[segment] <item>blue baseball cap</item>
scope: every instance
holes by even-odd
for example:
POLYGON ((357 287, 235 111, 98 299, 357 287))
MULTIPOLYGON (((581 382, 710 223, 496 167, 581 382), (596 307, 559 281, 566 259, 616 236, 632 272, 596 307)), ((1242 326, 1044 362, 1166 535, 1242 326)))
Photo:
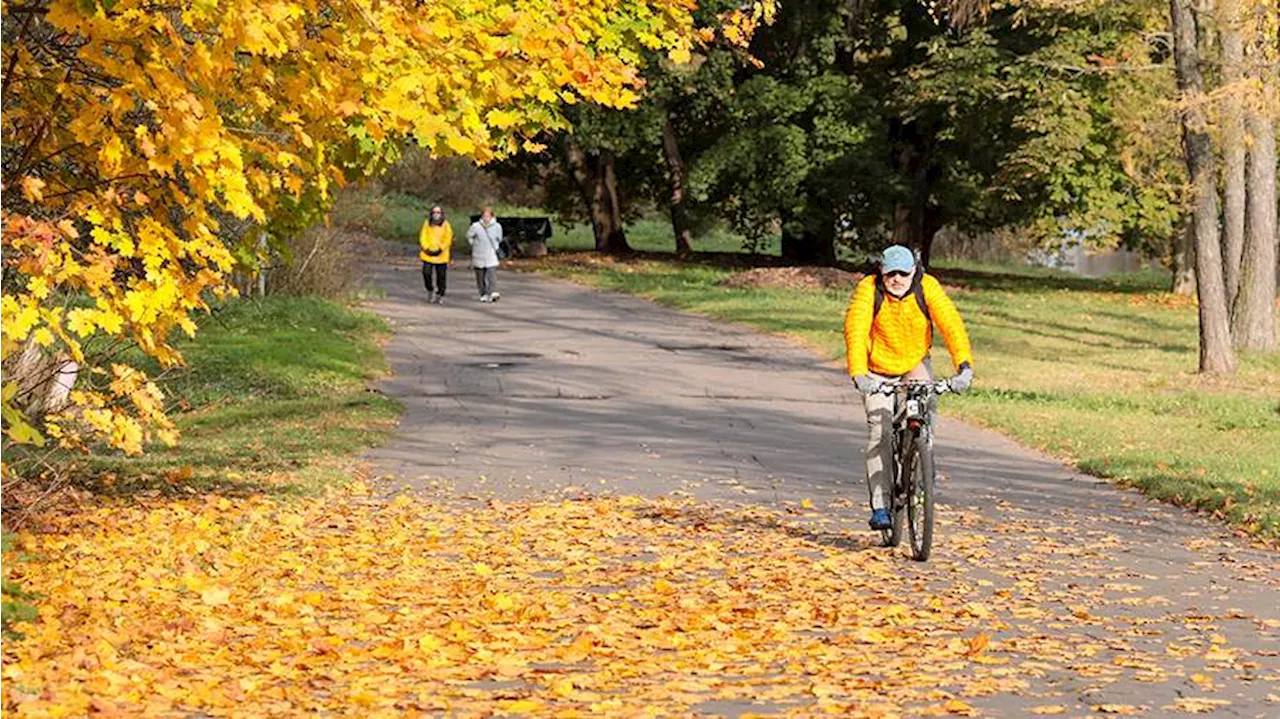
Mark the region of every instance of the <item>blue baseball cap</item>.
POLYGON ((911 272, 915 266, 914 254, 906 247, 899 245, 893 245, 884 250, 881 257, 881 272, 886 273, 894 271, 911 272))

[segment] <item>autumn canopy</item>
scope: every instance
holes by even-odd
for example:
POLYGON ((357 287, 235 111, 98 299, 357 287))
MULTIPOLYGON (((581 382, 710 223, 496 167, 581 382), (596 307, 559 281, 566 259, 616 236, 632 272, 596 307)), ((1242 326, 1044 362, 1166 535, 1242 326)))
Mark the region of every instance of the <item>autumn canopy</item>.
POLYGON ((205 0, 168 7, 130 0, 57 0, 4 5, 3 198, 3 355, 7 372, 4 399, 6 441, 44 442, 34 426, 41 414, 39 380, 14 382, 22 355, 73 361, 81 371, 67 411, 45 415, 44 430, 65 443, 98 440, 137 453, 148 439, 175 440, 160 392, 142 372, 118 359, 120 349, 134 344, 165 367, 182 361, 171 342, 176 330, 194 333, 193 313, 224 292, 245 235, 257 228, 315 220, 335 185, 375 171, 410 139, 438 153, 460 154, 482 161, 519 149, 534 132, 563 125, 558 107, 581 99, 619 108, 635 101, 645 52, 662 51, 679 58, 697 41, 688 0, 489 3, 478 0, 437 1, 205 0))

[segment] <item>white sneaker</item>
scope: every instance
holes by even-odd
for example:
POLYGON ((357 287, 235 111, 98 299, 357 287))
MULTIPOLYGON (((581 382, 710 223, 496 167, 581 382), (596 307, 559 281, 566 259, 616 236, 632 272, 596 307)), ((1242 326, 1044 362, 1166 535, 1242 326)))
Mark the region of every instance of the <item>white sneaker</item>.
POLYGON ((479 299, 479 301, 483 303, 487 303, 491 302, 491 296, 489 295, 482 295, 479 299))
POLYGON ((490 297, 491 301, 494 302, 500 301, 499 300, 501 296, 500 293, 496 292, 494 292, 490 297))

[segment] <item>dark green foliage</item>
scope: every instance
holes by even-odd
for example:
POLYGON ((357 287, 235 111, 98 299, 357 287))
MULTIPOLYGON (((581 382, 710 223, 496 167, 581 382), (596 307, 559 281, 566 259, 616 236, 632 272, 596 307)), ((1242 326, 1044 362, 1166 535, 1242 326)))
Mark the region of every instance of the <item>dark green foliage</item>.
MULTIPOLYGON (((1169 256, 1182 211, 1184 176, 1180 163, 1176 118, 1163 101, 1172 94, 1173 80, 1159 31, 1164 27, 1163 4, 1146 0, 1056 8, 996 5, 985 17, 968 13, 961 28, 931 14, 927 4, 911 0, 850 3, 825 0, 798 0, 780 5, 776 22, 757 31, 748 53, 715 44, 685 67, 655 57, 645 72, 649 90, 640 107, 628 112, 576 107, 574 142, 615 154, 621 194, 630 214, 649 202, 663 207, 669 192, 659 139, 664 118, 675 128, 688 174, 690 212, 695 219, 724 218, 752 244, 783 235, 783 252, 795 259, 834 261, 839 245, 858 253, 898 240, 927 250, 935 231, 947 225, 970 233, 1015 226, 1028 229, 1047 247, 1080 235, 1096 246, 1133 248, 1161 258, 1169 256)), ((564 212, 580 205, 554 152, 523 160, 525 175, 548 182, 549 197, 565 199, 564 212)))

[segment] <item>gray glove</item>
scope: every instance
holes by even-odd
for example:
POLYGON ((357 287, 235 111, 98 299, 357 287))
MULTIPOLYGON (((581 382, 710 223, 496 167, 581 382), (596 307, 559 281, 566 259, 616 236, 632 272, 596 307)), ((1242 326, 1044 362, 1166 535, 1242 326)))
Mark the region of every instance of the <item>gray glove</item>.
POLYGON ((948 385, 953 392, 960 393, 967 391, 971 386, 973 379, 973 371, 967 362, 961 365, 961 371, 948 381, 948 385))
POLYGON ((865 394, 869 394, 877 392, 882 388, 884 383, 882 379, 871 375, 856 375, 852 379, 857 389, 865 394))

